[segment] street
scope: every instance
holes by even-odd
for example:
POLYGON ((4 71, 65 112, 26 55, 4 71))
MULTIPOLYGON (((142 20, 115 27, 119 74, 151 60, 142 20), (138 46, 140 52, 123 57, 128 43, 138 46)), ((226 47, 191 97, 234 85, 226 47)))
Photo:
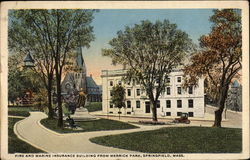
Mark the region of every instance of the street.
MULTIPOLYGON (((216 108, 209 105, 206 105, 205 110, 205 114, 203 118, 194 117, 188 118, 192 121, 191 122, 190 124, 176 124, 170 126, 173 126, 197 126, 212 126, 214 122, 214 112, 216 109, 216 108)), ((242 128, 242 113, 240 112, 238 112, 227 110, 225 119, 225 112, 223 112, 222 119, 222 124, 221 122, 222 127, 237 128, 242 128)), ((139 117, 125 116, 121 116, 120 120, 118 116, 110 116, 112 115, 107 116, 106 114, 102 114, 102 111, 98 111, 96 112, 92 112, 91 114, 98 117, 102 118, 106 118, 110 119, 123 121, 126 122, 137 122, 141 120, 151 120, 151 117, 139 117)), ((173 118, 167 117, 169 118, 157 116, 159 121, 167 122, 171 122, 174 118, 173 116, 173 118)))
MULTIPOLYGON (((229 110, 226 111, 226 115, 225 117, 225 112, 224 110, 222 117, 226 120, 222 122, 222 127, 227 127, 238 128, 242 128, 242 114, 241 112, 237 112, 229 110)), ((217 108, 207 105, 206 110, 207 113, 214 114, 214 112, 217 108)))

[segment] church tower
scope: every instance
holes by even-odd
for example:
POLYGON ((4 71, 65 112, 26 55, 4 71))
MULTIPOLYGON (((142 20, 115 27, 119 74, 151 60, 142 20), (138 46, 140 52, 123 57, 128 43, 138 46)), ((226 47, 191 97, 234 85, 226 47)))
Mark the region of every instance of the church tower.
POLYGON ((82 53, 82 49, 83 48, 79 47, 76 49, 75 56, 75 63, 73 64, 76 69, 77 67, 76 71, 71 71, 67 72, 65 76, 61 86, 62 86, 62 92, 65 94, 67 94, 70 90, 75 89, 79 91, 81 90, 79 89, 83 89, 83 90, 87 95, 87 91, 86 72, 86 66, 83 57, 82 53))
POLYGON ((77 67, 79 70, 80 71, 74 74, 76 74, 76 78, 77 84, 76 88, 78 91, 82 88, 85 93, 87 92, 87 88, 86 77, 87 74, 86 67, 83 57, 82 51, 82 47, 78 47, 76 53, 76 63, 77 67))

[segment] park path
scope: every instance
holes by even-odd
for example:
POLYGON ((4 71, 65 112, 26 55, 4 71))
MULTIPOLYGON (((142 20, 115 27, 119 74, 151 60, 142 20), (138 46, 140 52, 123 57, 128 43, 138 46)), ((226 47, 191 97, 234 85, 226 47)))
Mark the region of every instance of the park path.
POLYGON ((163 126, 140 126, 140 128, 123 130, 103 131, 86 132, 78 133, 74 133, 60 134, 50 130, 44 127, 40 124, 40 120, 45 118, 48 116, 41 112, 30 112, 31 115, 23 120, 17 122, 14 127, 14 131, 19 138, 40 149, 50 153, 134 153, 134 151, 130 151, 116 148, 103 146, 96 144, 90 142, 89 139, 95 137, 118 134, 150 130, 161 128, 163 126))

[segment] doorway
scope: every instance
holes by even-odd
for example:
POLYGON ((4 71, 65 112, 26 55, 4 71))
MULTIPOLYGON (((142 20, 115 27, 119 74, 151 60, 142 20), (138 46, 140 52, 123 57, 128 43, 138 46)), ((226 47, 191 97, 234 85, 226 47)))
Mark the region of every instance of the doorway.
POLYGON ((148 101, 146 102, 145 103, 145 113, 150 113, 150 109, 151 111, 150 106, 150 102, 148 101))

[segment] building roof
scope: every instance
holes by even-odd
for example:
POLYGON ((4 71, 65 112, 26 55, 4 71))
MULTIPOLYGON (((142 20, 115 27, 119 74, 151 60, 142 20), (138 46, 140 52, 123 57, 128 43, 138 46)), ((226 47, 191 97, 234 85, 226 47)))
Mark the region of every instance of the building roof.
POLYGON ((240 85, 237 80, 235 80, 232 85, 232 87, 240 87, 240 85))
POLYGON ((87 86, 88 94, 101 94, 100 89, 99 91, 99 86, 97 85, 91 75, 90 77, 86 77, 87 86))
POLYGON ((34 62, 34 60, 30 53, 28 53, 25 58, 24 61, 25 62, 34 62))
POLYGON ((102 85, 98 85, 100 93, 102 90, 102 85))
POLYGON ((93 88, 98 88, 97 84, 95 82, 92 77, 86 77, 87 83, 87 87, 90 88, 90 87, 93 88))

